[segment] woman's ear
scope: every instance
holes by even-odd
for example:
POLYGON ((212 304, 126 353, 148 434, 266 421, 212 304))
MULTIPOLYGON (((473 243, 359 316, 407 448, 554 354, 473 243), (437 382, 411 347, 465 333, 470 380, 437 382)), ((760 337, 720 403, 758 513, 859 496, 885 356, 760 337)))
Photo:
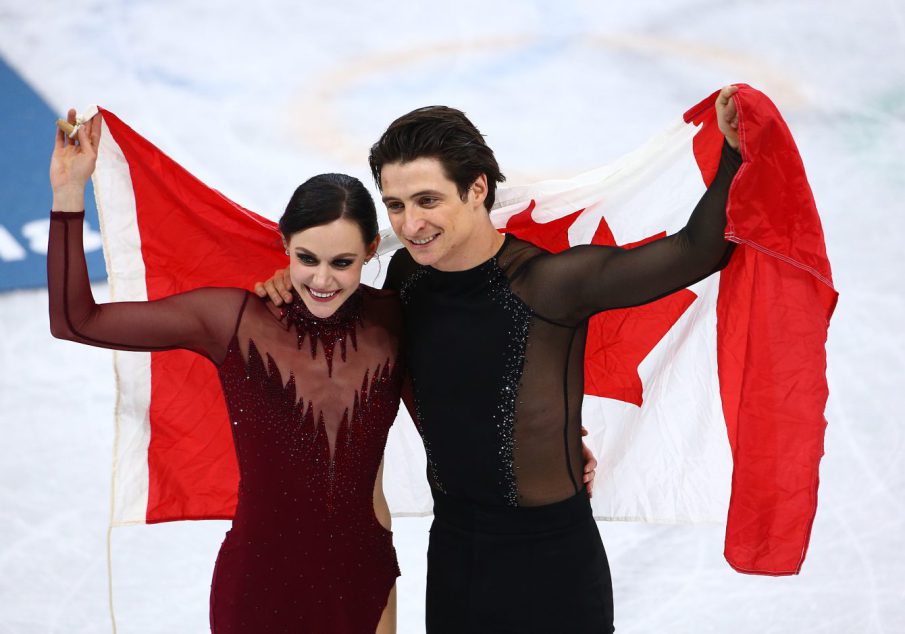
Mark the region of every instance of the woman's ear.
POLYGON ((381 236, 378 234, 366 248, 366 255, 365 260, 366 262, 375 256, 381 240, 381 236))

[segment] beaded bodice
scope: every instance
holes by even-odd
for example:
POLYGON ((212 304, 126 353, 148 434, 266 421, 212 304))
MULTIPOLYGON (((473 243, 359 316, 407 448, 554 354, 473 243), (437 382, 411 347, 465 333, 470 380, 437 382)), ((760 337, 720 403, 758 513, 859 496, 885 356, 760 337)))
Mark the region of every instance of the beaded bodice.
POLYGON ((398 306, 392 295, 361 287, 330 319, 315 318, 299 299, 279 314, 262 302, 249 299, 220 370, 239 463, 240 483, 234 530, 252 531, 259 537, 270 532, 268 527, 297 521, 325 526, 354 524, 374 525, 372 490, 389 431, 398 407, 402 371, 398 361, 398 306))

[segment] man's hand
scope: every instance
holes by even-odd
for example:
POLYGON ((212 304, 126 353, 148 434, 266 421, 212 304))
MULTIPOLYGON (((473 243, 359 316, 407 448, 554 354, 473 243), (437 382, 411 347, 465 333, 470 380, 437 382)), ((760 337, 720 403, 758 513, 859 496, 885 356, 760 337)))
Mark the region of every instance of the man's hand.
POLYGON ((716 100, 715 105, 717 116, 717 121, 720 129, 730 146, 735 150, 739 150, 738 117, 737 109, 732 96, 738 91, 738 87, 729 85, 722 88, 716 100))
POLYGON ((277 306, 292 302, 292 286, 291 279, 289 275, 289 268, 275 270, 273 277, 264 282, 259 282, 255 284, 255 291, 258 296, 262 298, 268 298, 277 306))
MULTIPOLYGON (((585 463, 584 470, 583 481, 586 487, 589 497, 592 497, 592 492, 594 480, 596 473, 597 461, 590 449, 582 442, 582 454, 585 463)), ((584 436, 588 435, 587 429, 582 426, 581 431, 581 435, 584 436)))

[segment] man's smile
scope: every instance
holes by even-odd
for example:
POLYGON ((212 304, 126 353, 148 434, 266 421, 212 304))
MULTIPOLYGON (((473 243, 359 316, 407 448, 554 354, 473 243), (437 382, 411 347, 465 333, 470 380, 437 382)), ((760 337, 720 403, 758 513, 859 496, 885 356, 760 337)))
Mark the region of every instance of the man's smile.
POLYGON ((408 238, 407 240, 411 243, 416 246, 422 246, 426 245, 430 243, 440 235, 440 232, 435 234, 424 238, 414 239, 416 238, 408 238))

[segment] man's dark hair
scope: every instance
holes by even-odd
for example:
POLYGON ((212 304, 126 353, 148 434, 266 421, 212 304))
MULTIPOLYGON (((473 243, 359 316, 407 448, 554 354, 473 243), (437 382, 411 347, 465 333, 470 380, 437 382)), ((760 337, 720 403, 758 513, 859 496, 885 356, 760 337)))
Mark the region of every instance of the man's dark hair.
POLYGON ((482 173, 486 175, 488 191, 484 204, 488 211, 492 208, 495 198, 496 183, 505 181, 493 152, 486 144, 480 132, 462 111, 444 106, 429 106, 417 109, 395 120, 371 148, 369 158, 370 167, 378 188, 382 190, 381 172, 385 164, 400 162, 405 163, 421 158, 435 158, 439 160, 447 177, 455 183, 460 197, 464 200, 469 188, 482 173))
POLYGON ((365 245, 369 244, 377 237, 379 231, 375 206, 371 195, 358 179, 344 174, 328 173, 315 176, 306 181, 295 190, 279 222, 280 231, 287 241, 296 233, 312 227, 328 224, 342 217, 358 224, 365 245))

